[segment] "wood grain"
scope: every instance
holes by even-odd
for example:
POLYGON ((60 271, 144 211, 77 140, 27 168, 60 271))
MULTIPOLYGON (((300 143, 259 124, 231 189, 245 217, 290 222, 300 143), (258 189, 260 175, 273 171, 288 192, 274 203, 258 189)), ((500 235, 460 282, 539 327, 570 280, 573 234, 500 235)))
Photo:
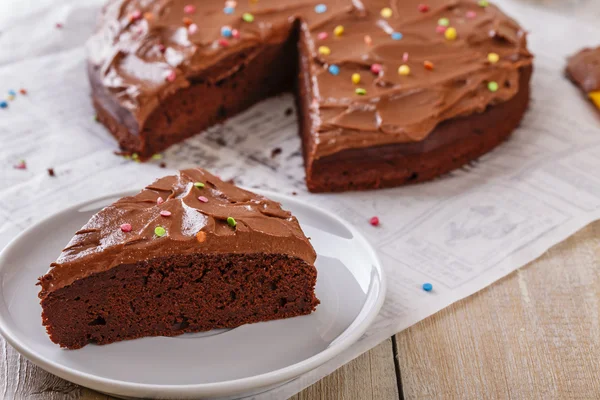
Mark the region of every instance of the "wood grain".
POLYGON ((600 222, 596 222, 552 249, 536 261, 467 299, 445 309, 439 313, 396 335, 405 399, 441 399, 508 398, 523 399, 544 398, 600 398, 600 338, 599 315, 600 289, 600 222))

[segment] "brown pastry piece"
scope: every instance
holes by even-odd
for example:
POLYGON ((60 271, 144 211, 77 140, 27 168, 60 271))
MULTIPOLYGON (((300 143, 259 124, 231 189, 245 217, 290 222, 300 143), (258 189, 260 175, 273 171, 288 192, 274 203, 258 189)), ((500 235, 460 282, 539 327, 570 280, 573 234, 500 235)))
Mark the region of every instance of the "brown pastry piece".
POLYGON ((586 48, 574 55, 568 58, 566 73, 569 78, 583 91, 599 111, 600 109, 600 47, 595 48, 586 48))
POLYGON ((432 0, 423 5, 422 0, 387 1, 375 0, 324 0, 320 2, 265 0, 257 2, 233 2, 229 9, 217 0, 155 1, 113 0, 105 7, 97 33, 91 41, 89 71, 95 105, 99 117, 126 150, 145 158, 241 111, 264 98, 293 89, 296 96, 308 188, 312 191, 336 191, 378 188, 431 179, 486 153, 511 134, 528 106, 532 58, 527 49, 525 31, 493 5, 473 0, 432 0))
POLYGON ((314 294, 316 279, 315 252, 295 218, 277 203, 224 182, 204 170, 190 169, 158 180, 134 196, 123 198, 94 215, 76 234, 50 269, 39 281, 43 323, 52 341, 65 348, 76 349, 89 343, 104 344, 147 336, 170 336, 219 328, 233 328, 243 324, 292 317, 311 313, 319 303, 314 294))

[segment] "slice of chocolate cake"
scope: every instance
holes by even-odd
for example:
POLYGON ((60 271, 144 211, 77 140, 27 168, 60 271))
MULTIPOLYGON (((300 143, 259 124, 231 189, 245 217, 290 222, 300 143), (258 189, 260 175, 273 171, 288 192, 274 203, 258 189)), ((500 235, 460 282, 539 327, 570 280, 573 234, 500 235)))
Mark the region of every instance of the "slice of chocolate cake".
POLYGON ((566 69, 567 76, 586 94, 589 99, 596 107, 600 112, 600 46, 595 48, 585 48, 568 58, 568 63, 566 69))
POLYGON ((222 181, 204 170, 190 169, 159 179, 134 196, 123 198, 94 215, 75 235, 45 276, 39 279, 43 323, 52 341, 65 348, 78 349, 89 343, 104 344, 147 336, 173 336, 188 332, 205 331, 218 328, 232 328, 245 324, 310 314, 319 303, 314 293, 317 273, 314 264, 316 253, 301 229, 296 218, 281 208, 280 204, 222 181))

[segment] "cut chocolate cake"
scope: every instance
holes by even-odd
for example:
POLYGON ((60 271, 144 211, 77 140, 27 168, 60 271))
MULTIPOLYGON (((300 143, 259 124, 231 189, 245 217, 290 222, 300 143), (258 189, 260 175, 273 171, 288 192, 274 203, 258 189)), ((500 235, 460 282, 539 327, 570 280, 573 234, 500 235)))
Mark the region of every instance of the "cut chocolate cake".
POLYGON ((245 109, 264 98, 295 88, 308 189, 315 192, 386 187, 431 179, 475 159, 504 141, 519 124, 529 102, 529 85, 533 59, 527 48, 525 33, 518 24, 485 0, 411 0, 393 1, 371 0, 271 0, 249 1, 196 0, 110 0, 104 10, 96 34, 90 42, 89 76, 92 85, 93 101, 100 121, 108 127, 123 149, 146 158, 245 109))
POLYGON ((314 264, 316 253, 293 216, 277 203, 224 182, 204 170, 190 169, 158 180, 134 196, 123 198, 94 215, 75 235, 46 275, 39 279, 43 323, 52 341, 65 348, 76 349, 89 343, 104 344, 147 336, 170 336, 219 328, 233 328, 244 324, 310 314, 319 303, 314 293, 317 273, 314 264))
POLYGON ((573 83, 575 83, 596 107, 600 112, 600 47, 594 48, 586 48, 579 51, 579 52, 568 58, 568 63, 566 69, 566 73, 573 83))

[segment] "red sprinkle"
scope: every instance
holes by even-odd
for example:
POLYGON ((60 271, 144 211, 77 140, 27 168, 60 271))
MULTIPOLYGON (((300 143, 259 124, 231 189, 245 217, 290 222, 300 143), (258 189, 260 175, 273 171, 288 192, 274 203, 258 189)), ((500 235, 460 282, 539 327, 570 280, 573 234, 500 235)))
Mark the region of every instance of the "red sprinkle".
POLYGON ((164 201, 165 200, 161 197, 158 197, 156 201, 157 205, 159 205, 163 203, 164 201))
POLYGON ((372 64, 370 70, 371 68, 371 72, 375 74, 379 74, 382 70, 382 65, 380 64, 372 64))
POLYGON ((166 50, 166 48, 164 44, 158 44, 158 50, 162 53, 164 53, 166 50))
POLYGON ((433 70, 434 68, 434 64, 432 62, 428 61, 424 61, 424 68, 427 70, 433 70))
POLYGON ((63 24, 61 23, 56 23, 56 25, 55 25, 57 29, 61 29, 63 28, 63 24))
POLYGON ((139 10, 135 10, 130 14, 129 18, 131 22, 136 21, 142 18, 142 12, 139 10))
POLYGON ((166 210, 162 210, 161 212, 160 210, 160 215, 164 217, 168 217, 171 216, 171 212, 166 210))
POLYGON ((171 70, 167 75, 165 79, 170 82, 171 82, 175 81, 176 77, 176 75, 175 71, 171 70))
POLYGON ((232 37, 238 39, 240 38, 240 34, 239 30, 235 29, 233 29, 232 32, 232 37))
POLYGON ((208 199, 207 198, 203 196, 199 196, 198 199, 200 201, 204 203, 207 203, 208 201, 208 199))
POLYGON ((429 11, 429 6, 425 4, 419 4, 418 7, 418 11, 424 13, 429 11))
POLYGON ((436 32, 441 34, 445 33, 445 32, 447 28, 447 27, 439 25, 436 28, 436 32))
POLYGON ((328 38, 328 33, 326 32, 320 32, 319 34, 318 32, 317 38, 320 40, 324 40, 328 38))
POLYGON ((218 44, 222 47, 228 47, 229 45, 229 41, 223 38, 222 38, 218 40, 218 44))
POLYGON ((373 217, 369 220, 369 223, 373 226, 378 226, 379 224, 379 218, 375 216, 373 217))
POLYGON ((26 166, 26 162, 24 160, 20 160, 18 164, 14 165, 14 168, 17 169, 21 169, 23 170, 27 168, 26 166))
POLYGON ((123 232, 130 232, 132 229, 132 225, 128 223, 125 223, 120 226, 120 227, 123 232))
POLYGON ((196 9, 197 8, 193 5, 189 4, 189 5, 184 6, 184 13, 189 14, 191 14, 195 13, 196 9))
POLYGON ((19 91, 22 95, 26 95, 27 94, 27 90, 22 88, 22 89, 19 90, 19 91))
POLYGON ((466 14, 466 16, 467 18, 472 19, 476 17, 477 16, 476 12, 472 11, 468 11, 466 14))

